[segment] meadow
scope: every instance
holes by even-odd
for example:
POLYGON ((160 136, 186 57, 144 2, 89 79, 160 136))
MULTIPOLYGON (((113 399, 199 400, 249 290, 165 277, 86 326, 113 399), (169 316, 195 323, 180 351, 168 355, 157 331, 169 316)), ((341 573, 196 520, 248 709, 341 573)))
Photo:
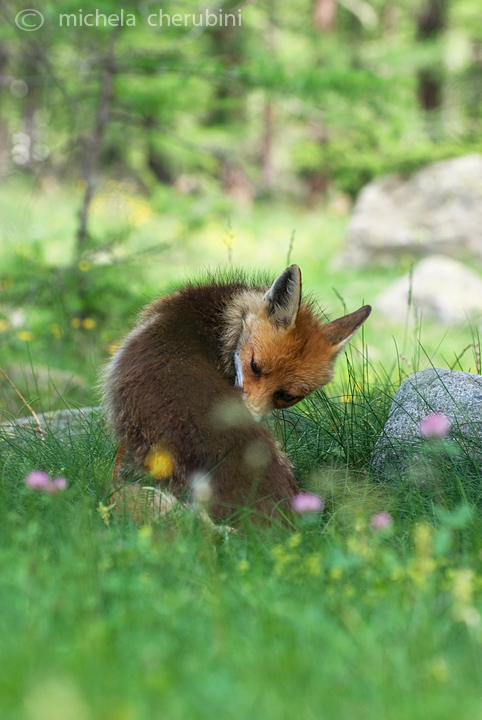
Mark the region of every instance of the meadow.
MULTIPOLYGON (((377 305, 377 296, 411 267, 414 258, 402 256, 394 267, 347 268, 339 261, 350 209, 345 196, 334 195, 321 212, 280 200, 257 204, 247 213, 215 191, 192 197, 160 185, 148 200, 132 183, 107 180, 98 190, 91 213, 91 245, 79 254, 75 241, 76 223, 84 185, 63 185, 52 176, 34 182, 18 176, 3 186, 0 201, 0 339, 3 367, 24 396, 34 400, 37 411, 60 409, 67 403, 82 406, 96 404, 99 370, 135 322, 138 311, 152 299, 210 271, 238 267, 248 272, 261 270, 276 275, 292 261, 301 266, 304 291, 331 320, 368 302, 375 308, 363 334, 351 345, 366 354, 371 375, 398 386, 400 378, 430 365, 476 371, 475 353, 466 349, 478 336, 470 323, 447 327, 421 318, 401 325, 383 316, 377 305)), ((0 408, 14 414, 22 408, 16 395, 4 381, 0 385, 0 408)))
MULTIPOLYGON (((0 720, 92 720, 303 719, 474 719, 482 713, 482 564, 481 471, 452 461, 447 441, 426 440, 423 460, 414 461, 411 478, 424 478, 397 487, 371 477, 369 459, 400 381, 414 369, 430 366, 476 370, 473 349, 456 359, 474 339, 471 327, 445 329, 432 323, 399 328, 378 315, 374 297, 407 266, 356 271, 335 265, 347 219, 335 206, 320 214, 259 206, 250 214, 227 217, 226 207, 187 207, 186 199, 158 196, 148 205, 127 187, 107 186, 94 217, 93 233, 111 236, 127 216, 125 243, 79 259, 67 241, 76 191, 46 186, 40 193, 18 184, 2 194, 1 287, 10 309, 1 316, 1 364, 35 411, 98 404, 97 373, 146 301, 207 266, 237 264, 279 272, 290 259, 301 265, 306 288, 327 308, 331 317, 370 301, 376 307, 365 329, 339 361, 336 381, 298 408, 274 416, 269 422, 294 463, 301 486, 324 497, 324 512, 290 518, 285 526, 261 527, 244 520, 234 532, 206 524, 195 510, 185 507, 136 525, 115 512, 109 483, 116 449, 99 411, 94 410, 75 432, 0 427, 0 720), (27 486, 26 477, 35 469, 66 480, 68 487, 53 494, 27 486), (81 318, 76 309, 74 272, 89 277, 93 315, 81 318), (154 238, 162 246, 157 261, 144 252, 154 238), (21 326, 12 322, 12 305, 24 312, 21 326)), ((0 377, 3 420, 30 413, 15 391, 0 377)))

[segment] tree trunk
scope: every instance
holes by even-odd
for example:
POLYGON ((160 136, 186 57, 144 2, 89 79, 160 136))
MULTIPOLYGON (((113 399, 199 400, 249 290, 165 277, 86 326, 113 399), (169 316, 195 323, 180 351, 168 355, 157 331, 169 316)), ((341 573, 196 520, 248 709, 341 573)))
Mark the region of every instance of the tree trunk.
MULTIPOLYGON (((115 47, 119 31, 115 30, 111 36, 108 50, 104 63, 94 129, 86 144, 84 177, 85 183, 85 189, 76 239, 76 262, 80 261, 88 243, 88 219, 96 181, 102 144, 110 113, 113 88, 113 80, 115 72, 115 47)), ((81 305, 80 318, 85 315, 86 276, 85 272, 80 272, 78 277, 77 294, 81 305)))
POLYGON ((337 5, 336 0, 316 0, 313 15, 313 20, 316 27, 322 31, 327 31, 332 27, 336 19, 337 5))
MULTIPOLYGON (((442 33, 446 27, 449 0, 427 0, 424 7, 417 17, 417 36, 420 41, 425 41, 436 40, 442 33)), ((421 108, 426 111, 430 111, 439 108, 442 103, 443 76, 439 67, 428 67, 420 70, 418 74, 418 95, 421 108)))

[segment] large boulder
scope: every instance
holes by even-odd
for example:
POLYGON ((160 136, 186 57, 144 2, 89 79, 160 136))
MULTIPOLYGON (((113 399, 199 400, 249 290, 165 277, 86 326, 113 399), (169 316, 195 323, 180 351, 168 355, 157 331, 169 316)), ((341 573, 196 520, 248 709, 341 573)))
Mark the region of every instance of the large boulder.
POLYGON ((448 436, 458 448, 460 457, 465 461, 480 463, 482 459, 482 376, 470 373, 445 369, 429 368, 416 373, 405 380, 395 395, 387 422, 376 444, 371 460, 371 465, 375 475, 383 480, 402 481, 414 460, 423 456, 423 445, 426 441, 422 434, 420 424, 426 417, 434 413, 442 413, 450 419, 451 427, 448 436))
POLYGON ((477 273, 460 262, 440 255, 433 255, 417 263, 412 271, 393 283, 376 299, 375 304, 379 311, 388 318, 396 322, 404 322, 407 318, 407 312, 411 316, 427 318, 450 324, 464 323, 469 319, 482 318, 482 277, 477 273))
POLYGON ((407 180, 393 173, 369 184, 360 192, 348 229, 343 261, 354 266, 362 266, 371 262, 389 264, 402 255, 408 255, 418 258, 435 253, 439 253, 451 256, 482 258, 482 155, 473 154, 467 156, 435 163, 426 167, 407 180))

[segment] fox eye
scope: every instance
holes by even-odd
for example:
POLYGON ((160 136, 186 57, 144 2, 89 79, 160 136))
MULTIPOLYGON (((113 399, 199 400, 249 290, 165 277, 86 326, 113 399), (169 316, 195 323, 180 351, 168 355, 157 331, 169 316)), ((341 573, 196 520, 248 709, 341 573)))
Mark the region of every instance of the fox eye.
POLYGON ((276 400, 287 403, 293 402, 293 400, 299 400, 302 398, 297 398, 296 395, 291 395, 291 393, 287 393, 282 390, 280 390, 280 391, 274 394, 276 400))
POLYGON ((261 371, 254 360, 254 355, 251 360, 250 366, 252 371, 256 378, 261 376, 261 371))
POLYGON ((279 391, 274 394, 274 398, 276 402, 280 402, 286 404, 294 404, 302 399, 302 396, 296 396, 284 391, 279 391))

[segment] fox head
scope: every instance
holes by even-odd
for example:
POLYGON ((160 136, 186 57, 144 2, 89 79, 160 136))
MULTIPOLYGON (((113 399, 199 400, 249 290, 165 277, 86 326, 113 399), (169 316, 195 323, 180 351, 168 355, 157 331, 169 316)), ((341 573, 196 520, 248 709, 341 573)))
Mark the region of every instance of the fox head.
POLYGON ((368 304, 355 312, 330 322, 323 324, 306 304, 301 303, 301 273, 298 265, 290 265, 274 282, 267 292, 243 314, 242 328, 234 358, 236 374, 236 385, 242 388, 244 401, 253 416, 259 419, 274 409, 290 407, 332 379, 337 355, 369 316, 371 308, 368 304))

